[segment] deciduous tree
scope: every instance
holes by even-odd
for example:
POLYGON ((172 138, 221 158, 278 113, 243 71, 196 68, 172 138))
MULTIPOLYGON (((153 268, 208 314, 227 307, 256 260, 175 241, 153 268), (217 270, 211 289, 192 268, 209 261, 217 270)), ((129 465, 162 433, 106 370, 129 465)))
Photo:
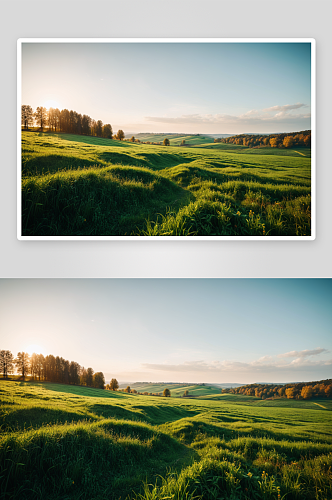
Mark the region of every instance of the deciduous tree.
POLYGON ((21 374, 23 378, 25 377, 28 372, 30 364, 30 361, 29 354, 25 352, 19 352, 14 362, 17 369, 21 374))
POLYGON ((165 388, 163 392, 163 396, 166 397, 170 397, 171 395, 171 393, 169 389, 167 388, 165 388))
POLYGON ((13 354, 8 350, 1 350, 0 353, 0 370, 3 375, 4 378, 8 378, 8 374, 12 373, 14 369, 14 361, 13 354))
POLYGON ((96 122, 96 126, 95 131, 97 137, 102 137, 103 133, 103 124, 101 120, 99 120, 96 122))
POLYGON ((89 367, 86 372, 86 385, 88 386, 92 386, 93 384, 93 378, 94 370, 90 367, 89 367))
POLYGON ((103 137, 110 139, 112 139, 113 135, 112 126, 109 124, 105 124, 103 127, 103 137))
POLYGON ((117 379, 113 378, 112 378, 109 385, 110 385, 110 390, 116 391, 119 387, 119 385, 117 379))
POLYGON ((103 373, 101 372, 96 372, 93 377, 93 387, 98 388, 104 389, 105 385, 105 378, 103 373))
POLYGON ((116 138, 121 141, 124 139, 125 135, 123 131, 124 130, 119 129, 117 133, 117 134, 116 138))
POLYGON ((285 137, 284 137, 283 141, 283 145, 287 148, 289 148, 293 146, 293 142, 294 142, 292 137, 291 136, 287 136, 285 137))
POLYGON ((291 399, 295 397, 295 389, 292 387, 285 389, 286 398, 291 399))
POLYGON ((38 125, 39 125, 42 131, 47 122, 47 117, 48 115, 47 110, 46 108, 41 106, 42 107, 37 107, 36 112, 35 110, 34 116, 38 125))
POLYGON ((304 386, 301 391, 301 396, 305 399, 311 399, 311 398, 313 394, 312 388, 309 386, 304 386))
POLYGON ((165 138, 163 141, 163 145, 165 146, 169 146, 170 144, 170 142, 168 138, 165 138))
POLYGON ((30 124, 31 127, 32 126, 34 122, 34 114, 32 109, 31 106, 27 105, 22 105, 21 110, 21 115, 22 125, 24 128, 24 129, 28 130, 30 124))

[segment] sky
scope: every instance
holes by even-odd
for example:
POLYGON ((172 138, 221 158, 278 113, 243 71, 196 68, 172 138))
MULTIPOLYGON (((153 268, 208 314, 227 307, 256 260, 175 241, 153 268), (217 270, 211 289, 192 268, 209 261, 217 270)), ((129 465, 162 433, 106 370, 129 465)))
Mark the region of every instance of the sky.
POLYGON ((311 128, 311 43, 113 43, 38 43, 24 42, 22 46, 22 104, 30 105, 35 110, 37 106, 66 108, 112 125, 113 130, 123 129, 125 133, 151 132, 205 134, 275 133, 307 130, 311 128))
POLYGON ((0 349, 9 350, 16 356, 18 351, 52 354, 103 372, 107 381, 114 377, 120 382, 136 382, 241 383, 314 381, 331 378, 332 358, 332 279, 56 279, 0 279, 0 349))

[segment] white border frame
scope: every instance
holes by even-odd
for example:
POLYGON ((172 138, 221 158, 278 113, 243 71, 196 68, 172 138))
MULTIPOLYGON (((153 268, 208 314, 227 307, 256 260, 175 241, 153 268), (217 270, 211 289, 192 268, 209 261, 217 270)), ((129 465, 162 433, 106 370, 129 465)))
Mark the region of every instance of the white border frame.
POLYGON ((83 241, 90 240, 96 241, 115 240, 143 240, 148 241, 152 240, 193 241, 217 240, 221 241, 228 240, 238 241, 257 240, 264 241, 279 240, 291 240, 302 241, 315 240, 316 236, 316 40, 312 38, 19 38, 17 42, 17 239, 22 241, 29 240, 50 240, 54 241, 73 240, 83 241), (311 43, 311 49, 311 236, 305 236, 22 236, 22 220, 21 213, 22 209, 21 196, 21 113, 22 77, 22 43, 311 43))

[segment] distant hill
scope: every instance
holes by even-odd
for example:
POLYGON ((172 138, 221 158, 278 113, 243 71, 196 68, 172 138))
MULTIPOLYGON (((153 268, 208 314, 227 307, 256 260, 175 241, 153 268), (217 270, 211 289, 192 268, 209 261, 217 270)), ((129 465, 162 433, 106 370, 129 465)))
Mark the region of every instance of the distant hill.
POLYGON ((170 145, 175 146, 180 146, 183 140, 186 146, 201 144, 214 143, 214 137, 210 135, 192 134, 186 134, 164 133, 139 133, 137 134, 125 134, 125 139, 129 139, 133 136, 142 143, 162 143, 165 138, 169 139, 170 145))
POLYGON ((171 392, 171 397, 183 397, 185 391, 188 391, 188 397, 197 397, 221 394, 221 390, 224 389, 236 388, 241 386, 241 384, 212 384, 204 383, 200 384, 186 383, 171 383, 163 382, 159 383, 145 382, 136 382, 134 383, 120 383, 118 388, 124 389, 129 385, 131 389, 135 390, 139 393, 158 394, 162 394, 165 388, 168 388, 171 392))

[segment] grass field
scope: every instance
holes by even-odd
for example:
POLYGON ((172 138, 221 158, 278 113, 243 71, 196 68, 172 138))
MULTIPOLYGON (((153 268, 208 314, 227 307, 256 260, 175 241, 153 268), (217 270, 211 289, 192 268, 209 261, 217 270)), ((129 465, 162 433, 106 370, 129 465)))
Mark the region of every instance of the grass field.
POLYGON ((165 383, 156 384, 152 383, 135 383, 129 386, 139 392, 158 393, 163 393, 164 389, 167 388, 171 391, 171 397, 182 397, 186 389, 189 393, 189 396, 196 397, 203 396, 207 396, 221 394, 221 389, 215 386, 208 385, 182 384, 177 384, 173 383, 169 384, 165 383))
POLYGON ((78 135, 22 132, 22 235, 27 236, 253 236, 307 236, 311 234, 311 161, 308 149, 301 155, 294 151, 271 148, 253 149, 220 144, 209 144, 189 147, 145 145, 78 135))
POLYGON ((331 499, 332 483, 332 452, 331 405, 326 399, 311 401, 282 400, 267 400, 227 394, 204 399, 168 398, 145 396, 50 383, 1 381, 0 491, 2 499, 127 499, 198 499, 244 499, 311 499, 324 500, 331 499))
POLYGON ((213 136, 196 135, 174 134, 156 134, 140 133, 133 136, 143 142, 163 142, 164 138, 168 138, 172 146, 176 145, 177 146, 181 144, 184 139, 186 145, 192 146, 193 145, 210 143, 213 144, 214 140, 213 136))

